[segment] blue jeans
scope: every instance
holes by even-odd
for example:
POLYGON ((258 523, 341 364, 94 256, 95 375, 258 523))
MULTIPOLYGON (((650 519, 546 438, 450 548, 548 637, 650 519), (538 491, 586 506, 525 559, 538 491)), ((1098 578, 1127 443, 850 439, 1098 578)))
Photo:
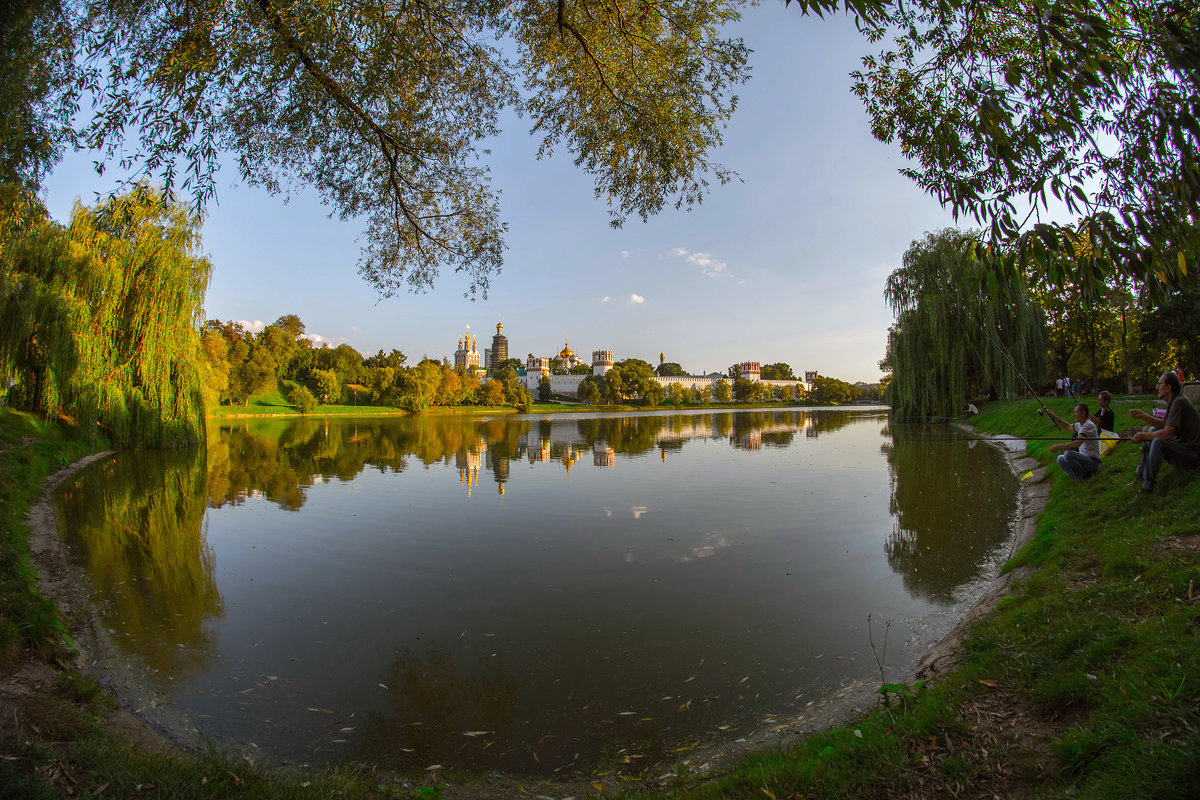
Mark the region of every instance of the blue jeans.
POLYGON ((1200 455, 1190 447, 1169 439, 1154 439, 1143 443, 1141 460, 1137 468, 1137 475, 1142 481, 1142 488, 1146 491, 1153 491, 1157 475, 1164 460, 1177 468, 1189 469, 1200 466, 1200 455))
POLYGON ((1067 450, 1057 457, 1057 463, 1071 479, 1080 480, 1088 478, 1097 472, 1100 465, 1100 461, 1084 455, 1077 450, 1067 450))

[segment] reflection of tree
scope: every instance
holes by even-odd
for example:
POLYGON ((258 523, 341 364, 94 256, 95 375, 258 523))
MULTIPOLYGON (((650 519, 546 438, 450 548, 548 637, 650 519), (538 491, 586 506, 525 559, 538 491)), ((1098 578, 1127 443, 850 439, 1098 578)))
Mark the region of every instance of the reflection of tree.
POLYGON ((202 668, 209 637, 204 625, 205 617, 221 614, 221 601, 213 574, 213 556, 202 529, 206 508, 204 451, 149 451, 121 454, 78 476, 59 496, 59 520, 65 536, 102 595, 111 600, 105 614, 109 626, 143 655, 148 665, 162 673, 176 677, 202 668))
POLYGON ((867 417, 860 412, 822 410, 821 412, 812 414, 810 418, 810 428, 820 434, 833 433, 847 426, 857 419, 863 419, 867 417))
POLYGON ((656 449, 678 450, 685 440, 696 437, 728 437, 735 446, 788 446, 799 429, 835 431, 859 416, 845 411, 773 411, 697 414, 592 416, 561 423, 544 420, 427 415, 353 420, 312 418, 249 420, 217 426, 208 438, 208 492, 211 505, 240 504, 249 496, 262 496, 288 510, 299 510, 318 475, 351 481, 367 467, 401 472, 412 458, 426 465, 462 461, 465 453, 477 453, 499 483, 509 479, 512 461, 536 451, 537 461, 552 460, 572 464, 600 441, 605 453, 640 455, 656 449), (555 432, 570 431, 560 439, 555 432))
POLYGON ((602 439, 614 452, 634 455, 649 452, 655 448, 659 435, 667 426, 667 418, 662 416, 616 416, 580 419, 577 426, 585 441, 590 443, 602 439))
POLYGON ((397 657, 381 681, 387 688, 391 708, 388 714, 373 714, 368 723, 365 748, 369 760, 397 767, 423 767, 434 762, 451 760, 465 747, 482 747, 499 739, 506 739, 505 730, 514 723, 517 704, 516 681, 505 673, 498 657, 483 657, 473 672, 460 671, 449 654, 437 649, 431 649, 423 658, 406 651, 397 657))
POLYGON ((897 522, 884 547, 891 567, 902 576, 908 591, 936 602, 952 602, 952 589, 979 576, 982 558, 1005 538, 1014 496, 1012 476, 989 447, 968 448, 960 441, 949 440, 944 433, 924 426, 892 424, 893 442, 881 446, 888 460, 891 479, 890 509, 897 522))

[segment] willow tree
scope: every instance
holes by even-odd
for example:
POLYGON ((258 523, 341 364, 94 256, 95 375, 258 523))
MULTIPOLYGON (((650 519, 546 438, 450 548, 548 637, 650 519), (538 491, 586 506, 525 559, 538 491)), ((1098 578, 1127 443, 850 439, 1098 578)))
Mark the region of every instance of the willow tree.
POLYGON ((894 374, 887 393, 894 412, 903 415, 953 416, 961 412, 966 400, 978 392, 1017 393, 1025 391, 1024 375, 1040 376, 1045 366, 1044 321, 1040 310, 1030 302, 1018 276, 1002 282, 983 266, 980 235, 947 228, 913 243, 903 256, 903 267, 890 274, 883 295, 897 318, 889 333, 886 363, 894 374))
POLYGON ((203 405, 198 367, 199 328, 211 265, 200 253, 199 216, 151 191, 140 189, 88 209, 77 203, 69 227, 45 220, 3 248, 0 275, 0 377, 16 379, 10 396, 15 404, 52 416, 69 415, 85 430, 102 429, 116 445, 178 446, 203 438, 203 405))

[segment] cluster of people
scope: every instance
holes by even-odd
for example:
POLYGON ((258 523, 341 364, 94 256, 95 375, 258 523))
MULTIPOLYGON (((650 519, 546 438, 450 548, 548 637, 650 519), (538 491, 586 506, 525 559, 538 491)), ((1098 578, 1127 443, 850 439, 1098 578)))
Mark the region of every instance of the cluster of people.
MULTIPOLYGON (((1133 409, 1129 416, 1149 424, 1148 430, 1135 432, 1130 441, 1142 444, 1142 455, 1132 485, 1140 484, 1138 494, 1153 493, 1159 471, 1164 462, 1181 469, 1200 467, 1200 414, 1187 396, 1183 394, 1179 375, 1175 371, 1162 374, 1156 387, 1159 399, 1166 403, 1166 411, 1162 418, 1133 409)), ((1048 416, 1059 428, 1076 434, 1072 440, 1051 446, 1051 452, 1061 452, 1056 462, 1072 478, 1078 480, 1086 479, 1097 472, 1101 463, 1101 436, 1114 439, 1115 414, 1110 407, 1111 397, 1108 391, 1099 393, 1099 411, 1092 416, 1085 402, 1078 403, 1073 410, 1074 422, 1070 424, 1046 408, 1048 416)))
POLYGON ((1073 381, 1068 377, 1056 378, 1054 392, 1054 397, 1076 397, 1080 396, 1081 388, 1080 381, 1073 381))

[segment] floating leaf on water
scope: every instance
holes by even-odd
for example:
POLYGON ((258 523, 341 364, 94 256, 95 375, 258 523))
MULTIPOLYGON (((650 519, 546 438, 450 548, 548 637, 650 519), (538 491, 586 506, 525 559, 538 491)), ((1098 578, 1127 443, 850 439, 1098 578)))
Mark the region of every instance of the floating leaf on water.
POLYGON ((390 688, 384 684, 380 683, 376 684, 387 691, 390 688))
POLYGON ((438 764, 435 764, 430 766, 426 768, 426 771, 432 771, 437 770, 442 768, 442 765, 438 764))
POLYGON ((749 675, 747 675, 738 681, 739 685, 748 681, 749 677, 749 675))
POLYGON ((465 736, 472 737, 476 737, 480 736, 485 735, 492 731, 483 730, 481 731, 464 731, 463 734, 465 736))
POLYGON ((618 712, 617 716, 627 716, 636 714, 638 712, 630 711, 626 711, 624 712, 618 712))
POLYGON ((653 717, 643 717, 638 721, 653 721, 653 717))
POLYGON ((308 707, 307 710, 313 712, 332 714, 333 712, 332 710, 324 708, 308 707))
POLYGON ((356 729, 353 727, 345 727, 341 728, 339 732, 345 733, 352 732, 356 729))
POLYGON ((684 684, 690 682, 696 678, 698 676, 694 675, 684 680, 684 684))

